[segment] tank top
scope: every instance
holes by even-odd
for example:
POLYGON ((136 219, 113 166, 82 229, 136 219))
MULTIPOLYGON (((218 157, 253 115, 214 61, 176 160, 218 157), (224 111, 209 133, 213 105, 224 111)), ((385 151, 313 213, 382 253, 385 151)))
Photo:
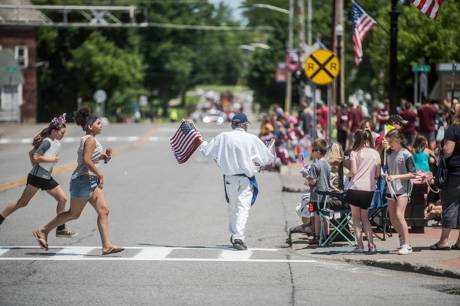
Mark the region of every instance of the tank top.
POLYGON ((420 150, 413 155, 416 169, 419 170, 426 171, 430 171, 429 162, 429 155, 424 152, 424 150, 420 150))
MULTIPOLYGON (((84 147, 85 143, 88 138, 93 137, 92 135, 86 135, 81 138, 81 139, 79 147, 77 153, 77 167, 74 171, 72 175, 72 179, 74 179, 82 175, 93 175, 84 163, 83 159, 83 155, 84 147)), ((97 167, 100 160, 101 159, 99 159, 103 152, 103 148, 99 141, 95 138, 96 144, 95 148, 92 154, 91 159, 92 161, 96 166, 97 167)))

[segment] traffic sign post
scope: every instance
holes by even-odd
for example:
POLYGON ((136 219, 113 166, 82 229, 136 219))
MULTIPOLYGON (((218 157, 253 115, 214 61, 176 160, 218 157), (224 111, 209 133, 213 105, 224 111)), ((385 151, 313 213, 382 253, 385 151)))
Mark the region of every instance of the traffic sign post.
POLYGON ((99 112, 101 116, 105 116, 105 107, 104 103, 106 100, 107 99, 107 95, 105 91, 101 89, 100 89, 96 91, 93 96, 94 101, 99 104, 99 112))
POLYGON ((308 78, 315 84, 319 86, 330 85, 338 75, 340 71, 340 63, 338 58, 332 51, 323 49, 318 49, 309 56, 305 62, 304 66, 304 70, 308 78))
MULTIPOLYGON (((304 66, 304 70, 309 80, 314 84, 320 86, 330 85, 340 73, 340 62, 337 56, 332 51, 323 49, 318 49, 309 56, 305 62, 304 66)), ((330 86, 328 86, 327 98, 328 110, 328 141, 331 142, 332 128, 331 124, 332 106, 330 86)), ((316 115, 316 99, 313 99, 313 103, 314 115, 316 115)), ((317 118, 314 116, 313 124, 315 130, 317 125, 317 118)), ((316 136, 312 138, 315 140, 316 136)))

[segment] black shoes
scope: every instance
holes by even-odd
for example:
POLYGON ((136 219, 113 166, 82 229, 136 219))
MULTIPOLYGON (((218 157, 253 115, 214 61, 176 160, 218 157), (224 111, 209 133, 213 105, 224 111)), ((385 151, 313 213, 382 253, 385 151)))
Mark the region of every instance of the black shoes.
POLYGON ((234 249, 242 251, 243 250, 247 250, 247 246, 246 245, 241 239, 237 239, 233 240, 231 239, 232 244, 234 249))

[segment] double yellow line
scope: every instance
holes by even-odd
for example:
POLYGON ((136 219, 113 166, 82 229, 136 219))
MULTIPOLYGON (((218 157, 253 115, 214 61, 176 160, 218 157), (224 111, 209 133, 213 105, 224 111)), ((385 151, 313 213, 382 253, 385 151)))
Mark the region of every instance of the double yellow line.
MULTIPOLYGON (((130 149, 136 146, 142 145, 152 136, 157 132, 157 128, 150 128, 140 139, 136 141, 132 144, 125 145, 113 150, 112 156, 117 156, 122 154, 126 152, 130 149)), ((15 188, 26 185, 27 181, 27 177, 23 177, 15 179, 9 181, 0 183, 0 192, 2 192, 15 188)), ((53 176, 57 175, 76 168, 77 164, 76 162, 71 162, 58 166, 53 169, 53 176)))

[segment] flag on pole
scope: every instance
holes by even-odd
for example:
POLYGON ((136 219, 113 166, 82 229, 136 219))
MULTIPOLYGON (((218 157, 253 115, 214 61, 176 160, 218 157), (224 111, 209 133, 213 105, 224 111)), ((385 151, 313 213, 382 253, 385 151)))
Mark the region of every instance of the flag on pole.
POLYGON ((202 141, 201 135, 195 127, 192 122, 186 121, 184 119, 176 132, 170 139, 170 143, 172 151, 179 164, 185 163, 200 145, 202 141))
POLYGON ((439 9, 441 6, 443 2, 443 0, 410 0, 411 3, 416 7, 424 14, 430 18, 434 20, 438 15, 439 9))
POLYGON ((365 12, 356 2, 352 1, 352 32, 354 44, 355 60, 356 65, 359 65, 362 59, 363 55, 362 43, 367 33, 377 22, 365 12))

